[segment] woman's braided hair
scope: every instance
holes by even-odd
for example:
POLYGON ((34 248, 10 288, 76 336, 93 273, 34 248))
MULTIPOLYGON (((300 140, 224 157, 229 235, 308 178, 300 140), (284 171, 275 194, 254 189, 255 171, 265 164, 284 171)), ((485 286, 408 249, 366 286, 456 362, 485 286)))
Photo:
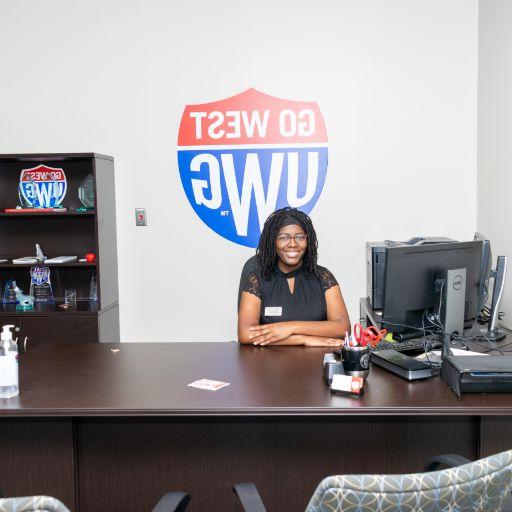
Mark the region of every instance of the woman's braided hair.
POLYGON ((317 274, 317 262, 318 256, 317 252, 318 244, 316 234, 310 217, 301 211, 294 208, 286 207, 273 212, 266 220, 261 234, 256 252, 257 259, 261 266, 263 278, 269 280, 271 274, 277 267, 278 258, 276 248, 276 240, 284 219, 291 217, 297 220, 297 225, 301 226, 307 236, 307 248, 303 258, 303 265, 307 274, 317 274))

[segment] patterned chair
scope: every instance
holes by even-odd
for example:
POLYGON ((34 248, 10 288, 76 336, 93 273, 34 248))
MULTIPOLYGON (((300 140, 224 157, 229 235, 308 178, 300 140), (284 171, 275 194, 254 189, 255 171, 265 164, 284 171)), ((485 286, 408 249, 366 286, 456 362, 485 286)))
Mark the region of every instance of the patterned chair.
MULTIPOLYGON (((460 456, 455 459, 456 463, 469 462, 459 466, 438 471, 404 475, 358 475, 336 476, 325 478, 318 486, 305 511, 307 512, 499 512, 508 506, 512 476, 512 450, 474 462, 470 462, 460 456)), ((246 512, 267 512, 254 485, 250 484, 238 484, 234 489, 246 512)), ((453 462, 455 456, 434 458, 427 468, 432 470, 440 465, 453 462)))
POLYGON ((69 512, 69 509, 60 501, 58 499, 46 496, 33 496, 29 497, 0 498, 0 512, 31 512, 35 511, 40 512, 69 512))
MULTIPOLYGON (((70 512, 68 508, 58 499, 46 496, 33 496, 29 497, 22 497, 0 498, 0 512, 70 512)), ((186 494, 178 492, 169 492, 163 496, 151 512, 184 512, 190 500, 190 496, 186 494)))

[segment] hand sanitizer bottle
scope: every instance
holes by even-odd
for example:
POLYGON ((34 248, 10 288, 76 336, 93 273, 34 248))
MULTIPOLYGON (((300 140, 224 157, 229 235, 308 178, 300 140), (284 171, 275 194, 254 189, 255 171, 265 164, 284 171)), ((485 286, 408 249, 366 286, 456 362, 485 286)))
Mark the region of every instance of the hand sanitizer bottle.
POLYGON ((14 325, 4 325, 0 337, 0 398, 9 398, 19 395, 18 357, 18 351, 16 342, 12 339, 12 333, 10 329, 14 328, 14 325))

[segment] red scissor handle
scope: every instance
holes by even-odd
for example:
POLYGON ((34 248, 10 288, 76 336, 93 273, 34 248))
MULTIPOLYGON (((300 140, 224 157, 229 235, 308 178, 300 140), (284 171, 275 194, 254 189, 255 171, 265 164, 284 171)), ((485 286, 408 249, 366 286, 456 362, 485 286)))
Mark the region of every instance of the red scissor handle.
POLYGON ((373 326, 371 326, 366 329, 366 333, 368 337, 368 342, 372 345, 370 346, 374 347, 385 337, 387 333, 386 329, 379 330, 373 326))
POLYGON ((354 326, 353 333, 354 331, 354 337, 358 344, 365 346, 367 342, 366 337, 366 333, 361 324, 362 323, 356 323, 354 326))

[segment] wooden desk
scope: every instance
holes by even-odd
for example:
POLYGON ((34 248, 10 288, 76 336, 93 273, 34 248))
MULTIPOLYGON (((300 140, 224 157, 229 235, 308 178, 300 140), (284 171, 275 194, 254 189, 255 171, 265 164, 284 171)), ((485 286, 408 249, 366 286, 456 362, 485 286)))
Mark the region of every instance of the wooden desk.
POLYGON ((81 512, 148 511, 162 493, 172 489, 192 493, 191 511, 236 511, 230 489, 236 482, 253 481, 258 485, 270 510, 303 510, 317 483, 326 475, 353 472, 418 472, 427 456, 443 452, 457 452, 472 459, 512 447, 512 398, 509 394, 465 395, 459 401, 439 378, 412 384, 373 366, 363 398, 331 395, 322 378, 322 356, 328 349, 296 347, 243 347, 235 343, 129 343, 120 345, 90 344, 43 344, 21 358, 20 366, 20 397, 0 401, 0 486, 7 495, 47 493, 58 497, 81 512), (186 385, 201 378, 230 382, 229 386, 214 392, 191 388, 186 385))

